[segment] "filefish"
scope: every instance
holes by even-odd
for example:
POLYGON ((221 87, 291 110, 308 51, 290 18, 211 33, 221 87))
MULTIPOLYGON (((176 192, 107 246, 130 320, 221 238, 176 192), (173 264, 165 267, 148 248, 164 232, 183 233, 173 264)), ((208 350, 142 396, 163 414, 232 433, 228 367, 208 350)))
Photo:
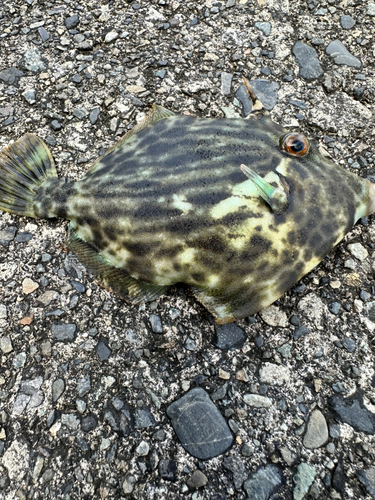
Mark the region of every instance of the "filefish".
POLYGON ((88 269, 109 288, 133 304, 156 299, 175 283, 189 284, 196 297, 212 314, 219 325, 252 315, 275 301, 321 261, 352 227, 358 219, 375 212, 375 184, 353 174, 321 155, 314 144, 301 133, 287 131, 263 113, 251 115, 249 119, 201 118, 177 114, 155 105, 149 115, 95 162, 81 180, 75 182, 58 179, 52 155, 42 140, 28 133, 0 152, 0 210, 33 218, 64 218, 70 221, 67 242, 68 247, 88 269))

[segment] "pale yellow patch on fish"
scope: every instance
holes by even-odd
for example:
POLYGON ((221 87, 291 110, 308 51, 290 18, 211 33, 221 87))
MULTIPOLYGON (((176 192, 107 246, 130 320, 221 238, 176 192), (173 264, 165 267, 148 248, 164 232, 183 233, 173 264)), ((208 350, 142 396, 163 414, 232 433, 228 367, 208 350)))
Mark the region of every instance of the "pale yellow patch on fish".
POLYGON ((251 206, 251 201, 245 199, 238 196, 232 196, 221 201, 217 204, 210 210, 210 214, 212 218, 216 220, 224 217, 228 215, 236 212, 242 207, 251 206))
POLYGON ((184 195, 178 194, 173 194, 173 199, 172 206, 177 209, 182 211, 184 215, 185 214, 194 209, 193 205, 190 203, 186 201, 186 197, 184 195))

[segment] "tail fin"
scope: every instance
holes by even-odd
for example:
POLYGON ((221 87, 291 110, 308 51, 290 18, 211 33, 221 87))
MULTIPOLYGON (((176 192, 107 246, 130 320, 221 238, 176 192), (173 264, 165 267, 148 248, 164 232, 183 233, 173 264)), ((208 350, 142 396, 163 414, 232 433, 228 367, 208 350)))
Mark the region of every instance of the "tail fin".
POLYGON ((26 134, 14 143, 0 152, 0 210, 23 216, 36 217, 36 214, 33 205, 36 190, 47 180, 57 176, 53 158, 48 148, 41 139, 32 134, 26 134))

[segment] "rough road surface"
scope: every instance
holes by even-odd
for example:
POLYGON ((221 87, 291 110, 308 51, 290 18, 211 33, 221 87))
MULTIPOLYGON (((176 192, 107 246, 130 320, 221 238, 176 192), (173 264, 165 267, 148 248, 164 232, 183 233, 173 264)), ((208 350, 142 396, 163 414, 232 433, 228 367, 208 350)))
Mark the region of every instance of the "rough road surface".
MULTIPOLYGON (((212 319, 186 288, 176 287, 158 301, 141 307, 130 306, 100 287, 64 247, 66 221, 36 221, 1 213, 0 222, 0 499, 165 499, 220 500, 375 499, 375 308, 374 285, 375 257, 375 219, 362 219, 343 242, 313 271, 272 307, 235 325, 214 328, 212 319)), ((153 102, 175 111, 210 117, 239 114, 250 105, 240 77, 246 76, 275 121, 302 132, 318 141, 337 163, 363 177, 375 175, 374 122, 375 78, 375 2, 366 0, 197 0, 79 1, 73 0, 9 0, 0 3, 0 147, 30 131, 45 139, 56 159, 59 175, 78 180, 101 153, 144 117, 153 102)))

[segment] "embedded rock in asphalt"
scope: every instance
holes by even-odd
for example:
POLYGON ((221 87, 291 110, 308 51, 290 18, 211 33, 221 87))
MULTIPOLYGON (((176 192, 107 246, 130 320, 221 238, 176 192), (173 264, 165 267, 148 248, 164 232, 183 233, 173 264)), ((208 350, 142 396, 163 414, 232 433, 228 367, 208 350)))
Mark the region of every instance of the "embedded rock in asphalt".
POLYGON ((19 480, 23 478, 27 473, 29 469, 30 455, 29 448, 27 444, 18 440, 14 440, 5 452, 2 458, 2 462, 4 466, 8 471, 8 474, 11 480, 18 478, 19 480))
POLYGON ((12 226, 8 226, 0 231, 0 245, 4 246, 8 246, 14 239, 17 232, 17 227, 12 226))
POLYGON ((18 86, 18 85, 20 78, 24 77, 25 76, 23 72, 18 69, 14 67, 10 67, 10 68, 5 69, 0 72, 0 79, 4 84, 18 86))
POLYGON ((338 421, 351 425, 356 431, 363 432, 367 434, 375 434, 375 415, 366 408, 363 403, 363 398, 361 393, 358 391, 351 396, 345 399, 341 394, 335 394, 329 398, 328 403, 335 416, 338 421))
POLYGON ((37 49, 31 49, 24 52, 22 59, 20 61, 20 66, 24 69, 32 72, 37 73, 46 69, 47 67, 47 61, 43 56, 42 58, 41 52, 37 49))
POLYGON ((311 414, 307 426, 307 430, 303 440, 303 443, 306 448, 313 449, 318 448, 322 446, 327 442, 328 438, 328 429, 326 421, 324 416, 321 411, 316 409, 311 414))
POLYGON ((357 476, 360 481, 363 485, 368 494, 375 500, 375 467, 371 467, 367 469, 363 469, 357 472, 357 476))
POLYGON ((225 468, 232 472, 234 485, 237 490, 241 490, 243 484, 246 478, 247 474, 245 466, 242 460, 237 456, 232 457, 224 457, 223 464, 225 468))
POLYGON ((233 75, 231 73, 223 72, 221 74, 221 91, 223 95, 229 95, 231 92, 231 87, 233 75))
POLYGON ((77 328, 75 324, 53 324, 51 328, 52 338, 58 342, 73 342, 75 338, 76 332, 76 328, 77 328))
POLYGON ((297 473, 294 475, 293 480, 295 484, 293 491, 293 500, 302 500, 308 491, 315 477, 316 473, 316 469, 312 466, 306 463, 300 463, 297 468, 297 473))
POLYGON ((342 42, 338 40, 333 40, 335 41, 330 42, 326 49, 326 53, 331 56, 334 60, 335 64, 340 65, 344 65, 353 67, 357 69, 361 68, 362 64, 360 60, 356 57, 351 54, 342 43, 342 42))
POLYGON ((270 398, 257 394, 245 394, 243 397, 244 402, 248 405, 252 407, 261 408, 268 408, 272 405, 272 401, 270 398))
POLYGON ((247 338, 246 333, 238 326, 234 322, 229 324, 219 325, 215 325, 215 335, 212 341, 213 345, 223 350, 241 348, 244 344, 247 338))
POLYGON ((253 103, 248 93, 247 87, 245 85, 241 85, 236 92, 236 96, 239 101, 241 102, 244 116, 248 116, 252 109, 253 103))
POLYGON ((298 64, 300 69, 300 76, 307 80, 313 80, 319 78, 323 74, 323 70, 317 55, 317 52, 311 46, 299 41, 295 43, 293 49, 293 53, 296 58, 298 64))
POLYGON ((250 81, 250 84, 252 89, 267 111, 272 110, 277 103, 278 97, 277 91, 279 90, 280 86, 277 82, 273 82, 266 79, 255 79, 250 81))
POLYGON ((288 326, 288 321, 286 313, 282 311, 277 307, 272 305, 264 309, 259 313, 264 322, 270 326, 278 326, 284 328, 288 326))
POLYGON ((248 500, 268 500, 274 492, 275 492, 280 488, 284 480, 280 470, 274 465, 268 465, 268 466, 260 468, 253 474, 249 478, 244 484, 244 488, 248 496, 248 500))
POLYGON ((275 364, 268 362, 263 363, 259 371, 260 378, 261 382, 272 385, 281 385, 288 382, 290 378, 290 374, 288 368, 284 366, 275 364))
POLYGON ((182 397, 171 404, 167 409, 167 414, 180 441, 185 450, 193 456, 202 460, 207 460, 223 453, 229 449, 233 442, 233 437, 225 420, 206 392, 201 388, 194 388, 187 393, 182 397))

